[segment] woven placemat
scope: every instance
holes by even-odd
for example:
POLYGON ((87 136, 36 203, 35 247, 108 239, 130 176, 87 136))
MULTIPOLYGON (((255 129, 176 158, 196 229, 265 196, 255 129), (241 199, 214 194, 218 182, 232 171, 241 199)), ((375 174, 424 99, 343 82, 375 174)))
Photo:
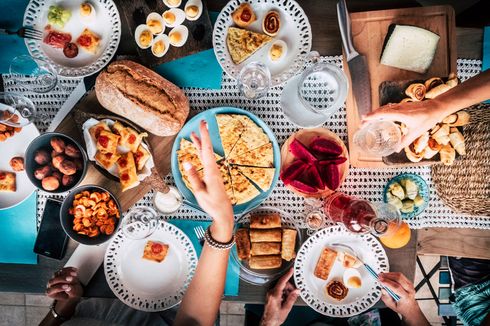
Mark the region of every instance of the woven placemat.
POLYGON ((438 194, 444 203, 457 212, 475 215, 490 215, 490 105, 480 104, 467 109, 471 116, 470 124, 464 127, 463 131, 467 155, 450 166, 440 165, 435 165, 432 169, 432 180, 438 194))

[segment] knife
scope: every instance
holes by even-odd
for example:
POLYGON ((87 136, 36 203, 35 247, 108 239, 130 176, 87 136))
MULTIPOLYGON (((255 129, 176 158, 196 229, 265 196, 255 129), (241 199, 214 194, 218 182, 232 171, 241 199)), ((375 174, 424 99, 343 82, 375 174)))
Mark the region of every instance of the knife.
POLYGON ((360 117, 371 112, 371 93, 370 80, 366 57, 359 54, 356 50, 353 45, 351 30, 351 23, 346 5, 345 0, 340 0, 337 4, 337 10, 339 26, 343 45, 345 52, 351 78, 351 87, 357 106, 360 117))

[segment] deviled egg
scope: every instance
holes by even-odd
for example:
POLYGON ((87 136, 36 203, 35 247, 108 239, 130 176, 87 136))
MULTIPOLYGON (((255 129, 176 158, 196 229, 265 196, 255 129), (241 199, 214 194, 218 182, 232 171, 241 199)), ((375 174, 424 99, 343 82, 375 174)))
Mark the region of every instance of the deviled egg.
POLYGON ((146 20, 146 24, 150 30, 153 35, 158 35, 162 34, 165 28, 165 24, 163 19, 161 15, 155 12, 153 12, 148 15, 146 20))
POLYGON ((171 30, 169 33, 169 37, 170 43, 172 46, 179 47, 183 46, 186 42, 188 37, 188 31, 187 27, 183 25, 179 25, 171 30))
POLYGON ((149 48, 152 44, 153 40, 153 36, 151 31, 149 27, 145 24, 140 24, 135 30, 135 40, 137 44, 140 48, 145 49, 149 48))
POLYGON ((156 57, 160 57, 164 56, 167 52, 170 46, 169 38, 167 35, 163 34, 155 37, 151 48, 152 52, 156 57))
POLYGON ((202 0, 189 0, 186 4, 184 9, 186 18, 190 21, 194 21, 200 18, 201 14, 202 14, 203 10, 202 0))
POLYGON ((171 8, 163 13, 162 15, 165 25, 172 28, 182 24, 186 18, 185 14, 183 10, 178 8, 171 8))
POLYGON ((183 0, 163 0, 163 2, 167 7, 171 8, 175 8, 180 6, 182 1, 183 0))
POLYGON ((94 7, 91 3, 87 2, 85 2, 81 4, 79 8, 80 19, 85 22, 94 20, 96 15, 96 12, 94 7))
POLYGON ((362 280, 360 272, 357 269, 353 268, 349 268, 344 271, 343 278, 343 283, 349 288, 360 288, 362 285, 362 280))
POLYGON ((269 49, 268 55, 270 60, 274 63, 280 62, 287 54, 288 48, 287 43, 281 40, 277 40, 273 42, 272 43, 269 49))

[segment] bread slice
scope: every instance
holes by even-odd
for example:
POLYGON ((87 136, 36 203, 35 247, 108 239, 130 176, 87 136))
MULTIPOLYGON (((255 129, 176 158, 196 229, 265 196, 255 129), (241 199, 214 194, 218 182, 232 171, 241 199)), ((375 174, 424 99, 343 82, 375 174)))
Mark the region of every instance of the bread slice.
POLYGON ((227 44, 228 50, 232 59, 235 64, 239 64, 247 59, 258 50, 273 39, 270 36, 235 27, 231 27, 228 29, 227 40, 227 44))

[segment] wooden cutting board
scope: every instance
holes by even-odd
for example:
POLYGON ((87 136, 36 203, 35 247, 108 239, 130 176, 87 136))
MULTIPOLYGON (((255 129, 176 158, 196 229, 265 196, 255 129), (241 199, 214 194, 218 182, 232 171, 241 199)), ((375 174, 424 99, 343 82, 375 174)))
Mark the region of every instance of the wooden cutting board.
MULTIPOLYGON (((80 185, 93 184, 101 186, 111 191, 119 201, 124 212, 144 196, 148 192, 157 185, 162 183, 161 176, 167 175, 170 170, 170 164, 171 151, 175 136, 165 137, 161 137, 150 134, 147 138, 154 160, 156 170, 152 171, 152 175, 148 177, 136 187, 122 193, 120 183, 114 178, 108 176, 95 167, 95 162, 89 161, 87 173, 83 180, 80 185), (151 178, 155 178, 151 185, 150 182, 151 178)), ((102 116, 106 115, 114 117, 115 114, 103 108, 99 103, 96 97, 94 88, 85 94, 83 98, 79 101, 56 129, 56 131, 66 134, 72 137, 86 148, 80 126, 82 122, 78 121, 80 115, 91 115, 102 116)))
MULTIPOLYGON (((356 49, 360 54, 366 56, 370 75, 372 102, 373 109, 378 108, 380 104, 379 95, 379 85, 385 81, 392 81, 426 79, 434 76, 447 77, 450 72, 456 72, 456 48, 455 15, 452 6, 433 6, 429 7, 422 7, 353 13, 350 15, 352 27, 353 42, 356 49), (385 37, 391 24, 403 24, 421 27, 438 34, 440 38, 435 56, 431 66, 428 71, 424 74, 399 69, 379 64, 385 37)), ((380 157, 372 157, 361 151, 353 142, 353 135, 359 129, 360 121, 354 97, 350 87, 346 102, 348 135, 351 165, 355 167, 381 168, 387 166, 380 157)), ((347 74, 350 83, 350 76, 348 66, 344 56, 343 66, 347 74)))
MULTIPOLYGON (((190 21, 186 19, 183 24, 189 31, 188 41, 181 47, 176 47, 170 46, 169 50, 163 57, 159 58, 153 55, 150 48, 146 49, 142 49, 138 47, 134 38, 134 32, 137 26, 146 23, 146 19, 149 13, 154 12, 161 14, 168 9, 162 0, 118 0, 118 6, 121 17, 122 23, 127 25, 131 39, 120 41, 125 42, 130 42, 138 52, 139 58, 144 65, 149 66, 154 66, 212 48, 212 38, 213 28, 207 10, 206 1, 203 1, 203 11, 200 17, 197 21, 190 21)), ((187 1, 183 0, 179 8, 183 10, 187 1)), ((165 27, 164 34, 168 34, 171 28, 165 27)))

